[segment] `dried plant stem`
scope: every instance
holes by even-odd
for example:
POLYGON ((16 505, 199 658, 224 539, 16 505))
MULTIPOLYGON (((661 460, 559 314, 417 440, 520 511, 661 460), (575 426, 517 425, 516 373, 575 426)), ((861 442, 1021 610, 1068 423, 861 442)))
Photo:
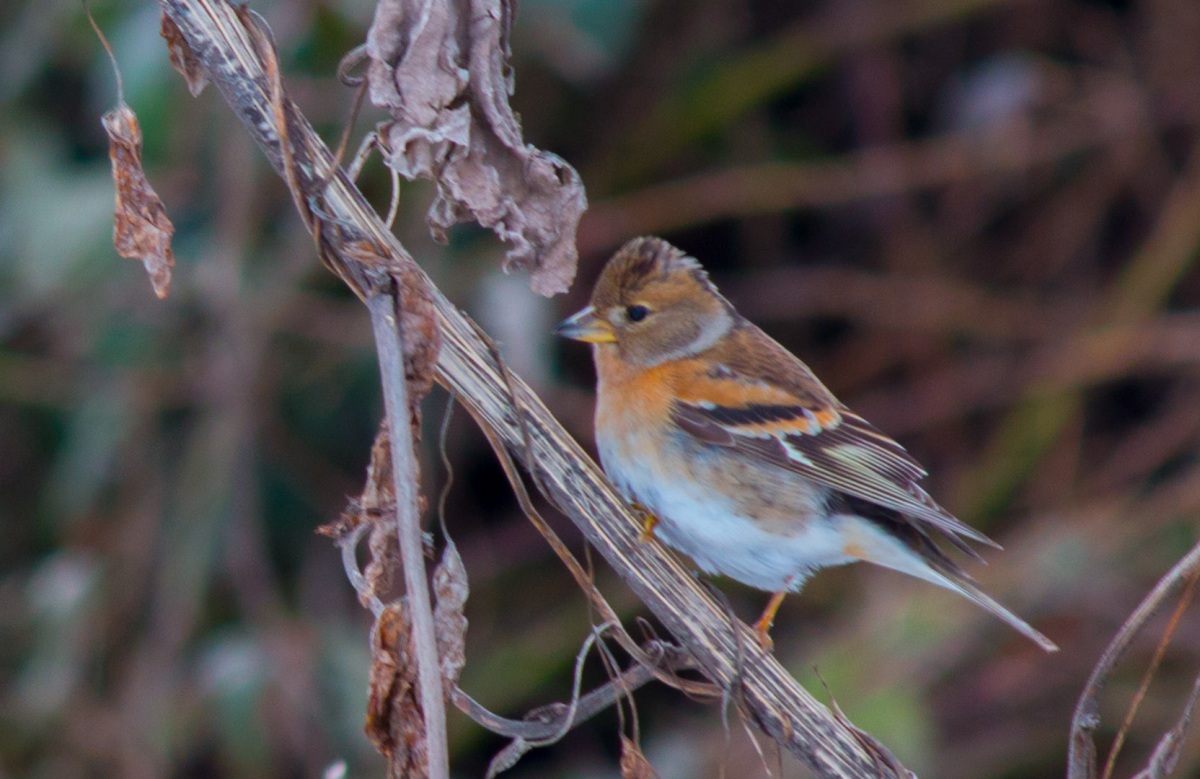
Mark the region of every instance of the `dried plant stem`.
MULTIPOLYGON (((619 699, 655 679, 660 669, 672 672, 692 667, 691 658, 672 645, 652 639, 642 648, 652 664, 637 662, 624 671, 616 673, 610 681, 580 697, 574 716, 566 723, 566 727, 573 727, 615 704, 619 699)), ((457 708, 477 723, 496 734, 533 741, 545 740, 562 729, 569 709, 565 704, 553 704, 538 710, 541 717, 516 720, 501 717, 489 711, 457 686, 452 693, 452 701, 457 708)))
MULTIPOLYGON (((303 161, 312 159, 305 144, 298 147, 291 142, 290 129, 296 108, 287 100, 273 42, 257 15, 242 7, 237 12, 264 66, 271 112, 279 131, 282 171, 297 209, 315 240, 322 260, 364 300, 370 313, 379 360, 385 405, 396 536, 406 588, 407 608, 420 704, 424 756, 423 775, 435 779, 449 779, 449 764, 441 667, 424 561, 420 516, 419 469, 416 461, 414 428, 419 424, 419 402, 432 367, 427 356, 436 351, 437 336, 429 309, 413 333, 404 332, 406 314, 411 324, 420 322, 422 311, 402 311, 402 305, 419 309, 421 299, 416 289, 408 290, 407 302, 401 304, 401 289, 405 283, 422 286, 408 269, 416 267, 409 257, 391 262, 357 230, 346 224, 326 225, 320 206, 325 185, 307 179, 301 169, 303 161), (413 384, 407 375, 406 356, 412 361, 413 384), (345 262, 342 255, 349 254, 356 262, 345 262), (423 352, 423 357, 405 351, 423 352)), ((402 776, 412 768, 408 750, 383 751, 391 762, 391 775, 402 776)), ((326 170, 340 170, 341 148, 335 158, 322 167, 326 170)), ((397 666, 404 652, 397 646, 397 666)))
POLYGON ((1198 543, 1174 566, 1167 572, 1127 619, 1105 650, 1092 672, 1076 706, 1072 719, 1069 746, 1067 779, 1093 779, 1097 776, 1096 765, 1096 747, 1090 736, 1100 725, 1098 697, 1101 688, 1138 633, 1167 597, 1200 569, 1200 543, 1198 543))
POLYGON ((409 615, 411 619, 425 729, 429 776, 433 779, 448 779, 449 769, 444 699, 429 590, 424 560, 418 493, 419 488, 407 384, 400 333, 401 321, 392 290, 385 287, 367 299, 378 353, 390 442, 398 535, 409 615))
POLYGON ((1200 575, 1200 567, 1188 574, 1186 587, 1172 615, 1167 628, 1159 642, 1154 655, 1130 704, 1126 715, 1110 749, 1101 779, 1110 779, 1113 774, 1116 762, 1134 719, 1162 660, 1172 637, 1177 629, 1181 618, 1191 602, 1197 580, 1200 575))
MULTIPOLYGON (((498 364, 470 322, 435 287, 428 285, 443 340, 437 363, 437 380, 455 392, 476 418, 491 427, 594 546, 657 617, 681 641, 706 676, 724 688, 753 722, 824 779, 865 779, 898 775, 866 750, 860 740, 803 689, 778 661, 760 648, 750 628, 730 618, 681 563, 659 545, 639 542, 640 523, 575 441, 560 426, 529 387, 498 364)), ((234 9, 223 0, 159 0, 214 83, 277 170, 288 169, 300 191, 320 193, 320 210, 331 240, 323 247, 335 254, 352 277, 369 273, 371 265, 332 241, 334 228, 354 232, 398 262, 412 260, 366 201, 341 171, 332 171, 333 157, 294 105, 287 105, 289 151, 285 154, 261 58, 234 9)), ((403 449, 398 435, 393 439, 396 449, 403 449)))

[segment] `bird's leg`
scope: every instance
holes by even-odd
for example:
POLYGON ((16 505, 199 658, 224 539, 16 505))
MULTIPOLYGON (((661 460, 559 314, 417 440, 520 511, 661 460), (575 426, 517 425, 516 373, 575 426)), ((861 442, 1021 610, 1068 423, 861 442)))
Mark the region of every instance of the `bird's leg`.
POLYGON ((772 595, 766 607, 759 618, 753 626, 760 645, 765 651, 770 651, 773 647, 773 641, 769 634, 776 614, 787 592, 786 590, 780 590, 772 595))
POLYGON ((766 651, 771 651, 774 643, 770 637, 769 632, 773 624, 776 614, 795 579, 793 575, 784 580, 784 586, 772 595, 760 617, 753 626, 761 647, 766 651))
POLYGON ((660 522, 657 516, 639 504, 635 503, 633 508, 642 516, 642 528, 638 538, 639 542, 648 543, 655 538, 655 529, 660 522))

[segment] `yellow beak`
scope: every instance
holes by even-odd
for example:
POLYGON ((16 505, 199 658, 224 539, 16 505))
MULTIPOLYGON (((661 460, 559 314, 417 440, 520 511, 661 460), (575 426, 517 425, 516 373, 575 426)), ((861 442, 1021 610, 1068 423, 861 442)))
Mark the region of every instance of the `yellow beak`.
POLYGON ((610 323, 599 317, 592 306, 588 306, 567 319, 557 326, 554 332, 558 335, 580 341, 591 343, 610 343, 615 342, 616 338, 610 323))

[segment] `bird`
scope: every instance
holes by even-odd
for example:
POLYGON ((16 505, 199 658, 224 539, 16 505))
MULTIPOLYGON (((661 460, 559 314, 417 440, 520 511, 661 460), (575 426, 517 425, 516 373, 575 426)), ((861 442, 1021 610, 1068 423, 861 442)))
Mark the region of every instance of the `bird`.
POLYGON ((561 323, 556 334, 591 344, 597 377, 595 438, 602 469, 623 498, 643 513, 642 540, 656 539, 689 556, 704 573, 723 575, 773 595, 753 628, 764 649, 772 648, 769 632, 785 594, 798 591, 817 569, 862 561, 893 569, 960 594, 996 616, 1049 652, 1058 650, 1054 642, 981 590, 941 544, 946 544, 979 561, 983 558, 968 542, 1000 547, 937 504, 920 484, 928 473, 902 446, 838 400, 807 365, 742 315, 721 295, 698 260, 656 236, 631 239, 612 256, 597 279, 588 305, 561 323))

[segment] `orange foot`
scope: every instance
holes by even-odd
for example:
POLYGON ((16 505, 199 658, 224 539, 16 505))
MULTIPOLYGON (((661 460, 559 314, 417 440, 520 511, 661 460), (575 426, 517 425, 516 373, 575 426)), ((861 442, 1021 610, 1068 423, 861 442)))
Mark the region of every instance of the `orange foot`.
POLYGON ((659 523, 659 519, 654 514, 637 504, 634 507, 636 511, 642 513, 642 528, 638 538, 639 542, 647 543, 655 539, 655 529, 659 523))
POLYGON ((769 652, 773 650, 773 641, 769 634, 777 612, 788 590, 784 589, 773 594, 759 619, 754 623, 753 627, 759 643, 763 650, 769 652))

